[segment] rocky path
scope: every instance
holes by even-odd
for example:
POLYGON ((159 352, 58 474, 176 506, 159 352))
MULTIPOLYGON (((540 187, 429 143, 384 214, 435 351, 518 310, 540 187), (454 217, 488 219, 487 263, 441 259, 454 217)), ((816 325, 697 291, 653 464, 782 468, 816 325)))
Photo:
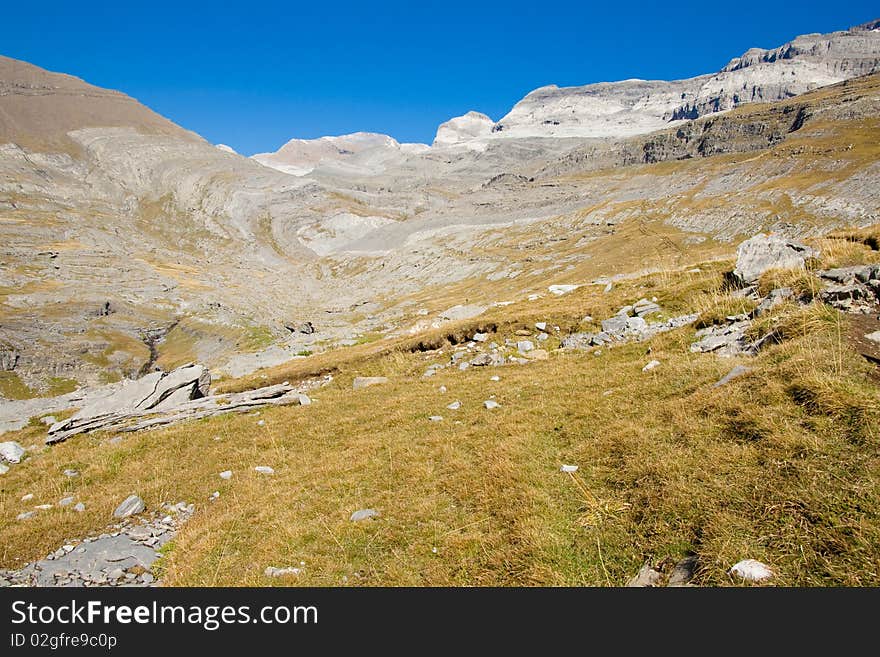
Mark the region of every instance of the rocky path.
POLYGON ((194 505, 183 502, 163 504, 160 510, 152 514, 126 517, 100 535, 67 541, 54 552, 17 570, 0 570, 0 586, 87 586, 115 586, 144 587, 161 585, 153 569, 160 556, 159 549, 175 536, 178 530, 194 512, 194 505))

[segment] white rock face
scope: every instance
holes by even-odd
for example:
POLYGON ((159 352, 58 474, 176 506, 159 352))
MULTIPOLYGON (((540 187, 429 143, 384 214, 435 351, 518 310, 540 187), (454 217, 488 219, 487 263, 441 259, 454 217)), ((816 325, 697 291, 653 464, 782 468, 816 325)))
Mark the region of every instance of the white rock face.
POLYGON ((483 151, 491 139, 545 137, 616 138, 644 134, 673 125, 678 121, 730 109, 746 103, 781 100, 816 88, 880 70, 880 36, 873 22, 845 31, 800 36, 788 43, 770 50, 754 48, 734 59, 718 73, 677 81, 651 81, 632 79, 571 87, 545 86, 530 92, 494 125, 489 125, 489 117, 472 112, 441 125, 433 146, 466 145, 483 151))
POLYGON ((359 240, 378 228, 393 223, 393 219, 377 216, 361 216, 346 212, 342 212, 302 227, 298 230, 297 235, 302 244, 320 256, 346 252, 354 252, 365 251, 358 246, 359 240))
POLYGON ((473 142, 482 138, 490 136, 495 122, 487 115, 474 111, 469 111, 465 115, 453 118, 439 126, 432 147, 448 147, 467 142, 473 142))
POLYGON ((388 135, 364 132, 358 132, 346 135, 321 137, 317 139, 292 139, 274 153, 263 153, 255 155, 251 158, 264 165, 294 176, 304 176, 317 169, 326 169, 332 172, 352 174, 380 174, 389 164, 398 163, 408 156, 426 151, 430 148, 426 144, 400 143, 388 135))
POLYGON ((215 147, 219 150, 232 154, 237 154, 237 152, 231 147, 227 145, 223 144, 216 144, 215 147))

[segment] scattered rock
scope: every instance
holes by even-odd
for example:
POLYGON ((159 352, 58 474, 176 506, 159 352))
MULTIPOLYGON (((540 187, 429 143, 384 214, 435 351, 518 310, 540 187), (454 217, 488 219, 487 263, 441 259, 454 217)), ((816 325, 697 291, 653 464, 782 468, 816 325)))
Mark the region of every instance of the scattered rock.
POLYGON ((438 390, 441 394, 443 394, 447 392, 447 388, 445 385, 441 385, 438 390))
POLYGON ((643 298, 633 304, 633 312, 640 317, 660 312, 661 308, 658 304, 643 298))
POLYGON ((295 567, 289 567, 279 568, 270 566, 265 569, 264 574, 267 577, 275 578, 292 575, 297 576, 303 571, 299 568, 295 567))
POLYGON ((752 368, 746 367, 741 365, 737 365, 732 368, 730 372, 723 377, 711 387, 716 388, 722 386, 734 379, 750 372, 752 368))
POLYGON ((29 493, 22 496, 21 499, 22 502, 26 502, 32 500, 35 494, 29 493))
POLYGON ((561 472, 567 472, 572 473, 577 471, 579 466, 575 465, 567 465, 563 464, 560 469, 561 472))
POLYGON ((267 474, 269 475, 274 474, 274 469, 268 466, 257 466, 253 469, 258 473, 263 474, 267 474))
POLYGON ((535 328, 540 331, 546 331, 547 323, 545 322, 536 322, 535 324, 535 328))
POLYGON ((457 410, 461 408, 461 402, 457 400, 447 405, 447 407, 446 408, 450 410, 457 410))
POLYGON ((674 567, 669 577, 667 584, 668 587, 678 587, 687 586, 694 576, 698 565, 698 555, 689 555, 678 562, 674 567))
POLYGON ((639 570, 638 574, 629 581, 626 585, 628 587, 652 587, 659 586, 662 579, 662 574, 651 566, 649 561, 639 570))
POLYGON ((783 287, 771 291, 765 299, 764 298, 753 312, 753 317, 758 317, 784 303, 784 301, 793 297, 793 291, 788 287, 783 287))
POLYGON ((864 337, 869 340, 876 343, 880 343, 880 331, 876 331, 865 335, 864 337))
POLYGON ((529 340, 523 340, 517 342, 516 346, 518 351, 524 354, 534 349, 534 344, 529 340))
POLYGON ((471 339, 476 342, 486 342, 488 339, 488 334, 486 333, 482 333, 478 332, 473 335, 471 339))
POLYGON ((652 370, 661 364, 660 361, 656 360, 652 360, 646 364, 642 369, 643 372, 646 372, 652 370))
POLYGON ((146 506, 143 500, 138 495, 130 495, 115 509, 113 516, 117 518, 123 518, 141 513, 145 510, 146 506))
POLYGON ((0 443, 0 461, 4 461, 15 464, 19 463, 24 456, 26 451, 20 444, 14 441, 8 441, 0 443))
POLYGON ((760 233, 738 245, 736 265, 733 274, 741 283, 746 285, 756 283, 762 274, 771 269, 804 269, 806 259, 817 257, 819 253, 815 250, 799 242, 787 239, 777 235, 760 233))
POLYGON ((6 474, 9 470, 8 466, 1 462, 0 463, 0 475, 6 474))
POLYGON ((499 366, 504 364, 504 356, 496 352, 494 353, 483 353, 468 362, 470 366, 499 366))
POLYGON ((496 375, 489 378, 491 379, 488 380, 495 382, 500 381, 500 377, 496 375))
POLYGON ((547 340, 550 336, 546 333, 542 332, 536 336, 536 340, 543 342, 547 340))
POLYGON ((27 511, 29 512, 24 512, 17 515, 16 520, 21 521, 29 519, 35 516, 37 512, 33 511, 27 511))
POLYGON ((376 511, 372 509, 362 509, 354 512, 350 517, 350 521, 355 522, 361 521, 379 516, 380 514, 376 511))
POLYGON ((377 377, 356 377, 353 381, 353 389, 357 390, 365 388, 369 386, 388 383, 388 378, 379 376, 377 377))
POLYGON ((58 502, 59 507, 60 506, 67 506, 73 503, 76 497, 72 496, 68 496, 63 498, 58 502))
POLYGON ((443 420, 442 416, 433 415, 435 416, 429 416, 429 420, 433 422, 439 422, 443 420))
POLYGON ((490 410, 492 409, 499 408, 500 404, 493 400, 486 400, 483 404, 485 408, 490 410))
POLYGON ((80 502, 73 507, 74 511, 79 512, 84 512, 86 508, 84 504, 80 502))
POLYGON ((227 470, 219 473, 219 477, 222 479, 227 480, 231 479, 233 474, 231 470, 227 470))
POLYGON ((773 577, 774 573, 767 565, 759 561, 752 559, 747 559, 739 562, 729 569, 729 573, 737 575, 747 581, 762 581, 773 577))
POLYGON ((580 285, 568 284, 556 284, 548 286, 548 291, 556 295, 563 295, 575 290, 580 287, 580 285))
POLYGON ((34 508, 38 510, 48 510, 52 508, 52 504, 39 504, 41 505, 36 505, 34 508))
POLYGON ((65 469, 63 472, 64 476, 65 476, 69 478, 74 478, 78 476, 79 476, 79 472, 77 470, 71 469, 65 469))

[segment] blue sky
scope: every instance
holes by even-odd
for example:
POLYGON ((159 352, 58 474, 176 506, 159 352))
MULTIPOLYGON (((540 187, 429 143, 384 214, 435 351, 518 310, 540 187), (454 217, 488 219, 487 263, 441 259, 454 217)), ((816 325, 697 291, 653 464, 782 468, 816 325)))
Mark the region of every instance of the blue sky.
POLYGON ((437 124, 474 108, 498 119, 529 90, 548 84, 564 86, 630 78, 673 79, 714 71, 750 47, 774 47, 800 33, 832 31, 880 17, 877 1, 773 3, 747 3, 723 1, 631 2, 440 2, 426 1, 357 3, 326 0, 240 3, 155 1, 140 3, 116 2, 17 2, 4 6, 1 54, 81 77, 95 85, 122 90, 170 119, 216 143, 226 143, 245 154, 276 149, 291 137, 307 138, 365 130, 389 134, 401 141, 432 141, 437 124))

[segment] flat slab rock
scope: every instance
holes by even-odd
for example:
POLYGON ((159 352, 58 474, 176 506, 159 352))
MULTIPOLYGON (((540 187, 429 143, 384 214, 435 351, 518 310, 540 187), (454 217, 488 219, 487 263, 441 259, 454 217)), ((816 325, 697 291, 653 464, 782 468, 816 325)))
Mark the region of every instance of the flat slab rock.
POLYGON ((205 382, 206 370, 200 366, 188 366, 159 377, 160 373, 153 373, 120 390, 118 394, 83 409, 71 417, 52 426, 48 431, 47 444, 60 442, 74 435, 97 430, 110 430, 120 432, 129 432, 232 412, 246 412, 266 405, 307 405, 312 400, 288 384, 279 384, 237 393, 203 396, 207 388, 205 382))

